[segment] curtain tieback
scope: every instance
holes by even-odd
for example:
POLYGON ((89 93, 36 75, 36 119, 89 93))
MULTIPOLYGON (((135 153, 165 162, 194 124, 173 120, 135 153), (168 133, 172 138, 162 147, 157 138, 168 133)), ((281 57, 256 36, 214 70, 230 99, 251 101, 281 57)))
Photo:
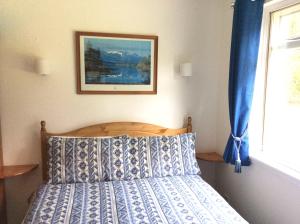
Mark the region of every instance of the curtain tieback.
POLYGON ((247 134, 248 132, 248 128, 247 126, 243 133, 240 137, 235 136, 232 132, 231 135, 234 141, 234 144, 236 152, 237 157, 235 163, 235 172, 237 173, 241 173, 241 165, 240 152, 240 148, 243 140, 247 134))

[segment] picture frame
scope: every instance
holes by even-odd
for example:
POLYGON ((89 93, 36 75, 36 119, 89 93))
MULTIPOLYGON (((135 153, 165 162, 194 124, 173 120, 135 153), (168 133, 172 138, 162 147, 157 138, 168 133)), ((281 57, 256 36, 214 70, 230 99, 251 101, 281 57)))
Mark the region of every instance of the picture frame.
POLYGON ((76 53, 77 87, 77 94, 157 94, 157 62, 158 40, 158 36, 146 35, 122 34, 109 33, 87 32, 75 31, 76 53))

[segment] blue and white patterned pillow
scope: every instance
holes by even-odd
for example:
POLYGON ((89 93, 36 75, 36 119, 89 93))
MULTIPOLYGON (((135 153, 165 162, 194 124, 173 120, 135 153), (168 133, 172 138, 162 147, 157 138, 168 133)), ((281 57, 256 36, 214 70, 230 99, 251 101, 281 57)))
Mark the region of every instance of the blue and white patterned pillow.
POLYGON ((174 136, 158 136, 136 137, 121 136, 111 137, 83 137, 85 138, 71 137, 53 136, 48 139, 48 148, 49 162, 48 166, 49 182, 53 184, 87 182, 94 182, 116 180, 129 180, 142 178, 187 175, 193 175, 200 174, 200 169, 195 157, 195 133, 188 133, 174 136))
POLYGON ((106 168, 111 156, 110 152, 113 150, 116 154, 119 148, 123 148, 123 144, 126 140, 126 136, 108 137, 82 137, 84 138, 73 137, 51 136, 48 140, 48 167, 49 183, 56 184, 65 183, 88 182, 97 182, 105 180, 111 171, 106 168))
POLYGON ((129 180, 143 178, 188 175, 193 175, 200 174, 200 170, 195 155, 195 133, 188 133, 174 136, 159 136, 137 137, 128 137, 124 148, 111 148, 111 154, 107 158, 107 162, 105 165, 108 171, 106 177, 109 180, 129 180))

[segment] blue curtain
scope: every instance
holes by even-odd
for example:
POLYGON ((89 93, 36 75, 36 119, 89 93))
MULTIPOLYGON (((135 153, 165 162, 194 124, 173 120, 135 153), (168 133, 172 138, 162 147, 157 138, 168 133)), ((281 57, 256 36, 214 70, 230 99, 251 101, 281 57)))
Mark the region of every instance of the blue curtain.
POLYGON ((256 70, 259 45, 262 15, 264 0, 236 0, 234 8, 233 24, 231 46, 228 95, 229 99, 229 109, 231 129, 231 133, 228 140, 223 157, 227 163, 235 164, 235 172, 240 173, 241 171, 241 166, 248 166, 252 163, 249 158, 248 124, 249 116, 251 108, 256 70))

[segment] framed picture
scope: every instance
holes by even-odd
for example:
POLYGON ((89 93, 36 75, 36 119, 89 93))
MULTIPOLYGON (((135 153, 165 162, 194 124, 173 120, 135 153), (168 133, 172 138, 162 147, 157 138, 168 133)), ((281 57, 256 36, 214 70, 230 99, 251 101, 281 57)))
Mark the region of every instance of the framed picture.
POLYGON ((76 42, 77 83, 77 93, 82 94, 157 94, 157 60, 158 36, 118 34, 105 33, 83 32, 75 32, 76 42))

